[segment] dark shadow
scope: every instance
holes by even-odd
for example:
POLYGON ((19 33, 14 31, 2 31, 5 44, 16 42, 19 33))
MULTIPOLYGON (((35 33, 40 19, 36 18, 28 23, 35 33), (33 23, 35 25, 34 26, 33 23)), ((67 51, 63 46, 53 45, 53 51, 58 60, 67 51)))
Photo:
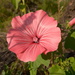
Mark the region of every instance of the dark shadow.
POLYGON ((75 38, 71 37, 71 35, 74 31, 75 33, 75 29, 72 29, 71 31, 66 38, 65 41, 64 47, 67 49, 70 49, 75 50, 75 38))
POLYGON ((33 12, 24 22, 25 25, 28 25, 32 23, 35 18, 36 20, 36 17, 33 12))
POLYGON ((26 26, 32 24, 33 24, 33 20, 36 19, 36 15, 35 17, 34 13, 30 13, 32 14, 28 17, 24 17, 26 18, 23 22, 23 24, 19 27, 15 29, 17 29, 23 31, 24 31, 26 26))
POLYGON ((50 59, 51 55, 50 51, 49 53, 45 54, 41 54, 42 58, 45 60, 46 60, 50 59))

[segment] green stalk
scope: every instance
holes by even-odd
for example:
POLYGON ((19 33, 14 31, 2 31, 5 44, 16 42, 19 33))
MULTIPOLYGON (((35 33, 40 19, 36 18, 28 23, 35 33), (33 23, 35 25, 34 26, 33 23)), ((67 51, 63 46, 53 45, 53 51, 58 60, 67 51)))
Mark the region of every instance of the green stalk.
POLYGON ((26 14, 26 5, 25 0, 22 0, 23 4, 24 6, 25 4, 24 14, 26 14))
POLYGON ((30 75, 36 75, 37 73, 37 68, 36 70, 33 66, 34 62, 30 62, 30 75))

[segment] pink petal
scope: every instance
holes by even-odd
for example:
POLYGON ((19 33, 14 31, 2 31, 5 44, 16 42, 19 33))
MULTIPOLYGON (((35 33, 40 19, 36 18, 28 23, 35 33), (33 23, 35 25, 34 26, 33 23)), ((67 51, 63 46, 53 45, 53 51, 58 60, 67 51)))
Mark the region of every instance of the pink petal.
POLYGON ((7 40, 9 47, 8 46, 9 50, 10 50, 15 53, 17 54, 18 53, 25 51, 25 49, 29 47, 29 46, 32 42, 32 38, 30 36, 26 35, 22 32, 18 31, 20 30, 12 29, 12 31, 11 29, 7 35, 7 40))
POLYGON ((44 31, 42 32, 46 35, 42 35, 42 36, 40 40, 40 45, 46 48, 47 50, 46 49, 45 54, 49 52, 57 50, 59 42, 61 41, 61 32, 59 28, 57 27, 49 29, 47 29, 44 33, 44 31))
POLYGON ((33 12, 26 14, 21 17, 25 24, 28 25, 33 23, 33 27, 37 26, 37 24, 38 26, 41 20, 42 20, 45 15, 47 15, 45 11, 41 10, 39 10, 37 11, 33 13, 33 12))
POLYGON ((50 17, 46 14, 43 18, 40 23, 40 26, 45 26, 56 27, 57 26, 57 22, 56 19, 55 21, 53 17, 50 17), (54 22, 56 21, 56 23, 54 22))
MULTIPOLYGON (((25 26, 27 25, 26 23, 25 24, 23 20, 20 16, 16 16, 18 17, 13 18, 11 23, 13 28, 16 29, 20 29, 18 30, 30 36, 34 36, 34 33, 29 24, 28 25, 29 26, 25 26)), ((26 22, 28 22, 29 23, 30 20, 27 20, 27 17, 26 20, 25 18, 26 22)), ((31 25, 32 27, 32 24, 31 25)))
POLYGON ((26 30, 31 32, 32 31, 33 32, 32 35, 36 33, 38 26, 40 22, 46 14, 47 13, 42 10, 39 10, 37 11, 33 13, 33 12, 26 14, 21 17, 26 26, 26 30))
POLYGON ((16 16, 18 17, 14 17, 12 20, 11 24, 13 28, 21 28, 23 26, 23 22, 20 16, 16 16))
MULTIPOLYGON (((33 37, 36 36, 33 34, 36 34, 37 29, 41 21, 44 17, 45 16, 47 15, 45 11, 41 10, 39 10, 37 11, 33 13, 33 12, 23 15, 22 17, 18 16, 14 18, 13 18, 11 23, 13 28, 18 28, 25 33, 33 37)), ((51 18, 50 17, 50 19, 51 19, 51 18)))
POLYGON ((39 10, 35 12, 34 15, 36 16, 36 20, 35 24, 39 26, 39 25, 42 20, 47 14, 46 12, 42 10, 39 10))
POLYGON ((50 20, 51 21, 50 23, 48 19, 48 22, 47 20, 45 24, 44 21, 42 25, 40 22, 40 24, 37 31, 37 36, 40 38, 43 34, 44 36, 46 31, 47 33, 49 29, 49 32, 51 28, 55 28, 57 25, 57 21, 52 19, 50 19, 52 17, 49 17, 50 20))
POLYGON ((75 23, 75 18, 73 18, 69 23, 70 26, 73 26, 75 23))
POLYGON ((40 45, 36 43, 35 43, 31 45, 24 51, 26 52, 18 54, 17 55, 18 59, 20 59, 22 61, 26 62, 31 61, 35 61, 37 59, 38 55, 39 55, 45 51, 45 49, 40 45))

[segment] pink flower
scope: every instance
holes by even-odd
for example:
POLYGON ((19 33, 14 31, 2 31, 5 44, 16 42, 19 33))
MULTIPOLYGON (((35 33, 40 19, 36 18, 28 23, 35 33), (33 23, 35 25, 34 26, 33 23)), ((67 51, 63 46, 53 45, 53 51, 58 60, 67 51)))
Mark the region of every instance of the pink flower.
POLYGON ((73 26, 75 23, 75 18, 73 18, 69 23, 70 26, 73 26))
POLYGON ((55 18, 53 18, 48 16, 45 11, 41 10, 37 10, 39 11, 29 13, 22 16, 23 17, 18 16, 12 19, 11 26, 12 24, 12 29, 10 29, 7 35, 7 41, 9 46, 8 49, 16 54, 19 60, 20 59, 22 61, 26 62, 31 61, 35 61, 37 59, 38 55, 43 54, 41 53, 48 54, 46 53, 51 52, 57 50, 59 42, 61 41, 61 32, 59 27, 57 27, 57 21, 53 19, 55 18))

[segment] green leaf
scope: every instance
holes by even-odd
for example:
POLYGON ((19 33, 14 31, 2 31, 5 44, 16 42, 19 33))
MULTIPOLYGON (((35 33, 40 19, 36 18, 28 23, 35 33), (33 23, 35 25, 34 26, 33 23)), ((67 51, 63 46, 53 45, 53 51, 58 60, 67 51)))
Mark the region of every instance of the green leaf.
POLYGON ((1 75, 5 75, 5 71, 3 70, 1 75))
POLYGON ((30 75, 36 75, 37 74, 37 70, 33 68, 33 69, 30 70, 30 75))
POLYGON ((75 60, 73 64, 71 64, 73 70, 75 71, 75 60))
POLYGON ((75 33, 74 31, 71 35, 71 37, 75 38, 75 33))
POLYGON ((75 61, 74 57, 69 57, 68 59, 70 62, 71 63, 75 62, 75 61))
POLYGON ((37 73, 37 68, 38 67, 34 68, 34 63, 33 62, 29 62, 29 65, 30 75, 36 75, 37 73))
POLYGON ((22 0, 11 0, 12 3, 16 9, 17 11, 19 3, 19 2, 22 0))
POLYGON ((35 62, 32 62, 35 64, 33 65, 35 69, 36 68, 37 68, 42 64, 48 67, 50 63, 50 54, 49 53, 46 55, 42 54, 41 56, 40 54, 35 62))
POLYGON ((51 75, 66 75, 64 70, 62 69, 61 68, 59 65, 51 65, 53 66, 48 69, 48 70, 50 74, 51 75))
POLYGON ((37 60, 33 62, 29 62, 30 68, 29 66, 30 70, 30 75, 36 75, 37 71, 37 68, 41 65, 43 64, 44 65, 48 67, 50 62, 50 53, 49 53, 46 55, 43 54, 38 56, 37 60))
POLYGON ((71 62, 70 63, 72 68, 75 72, 75 58, 73 57, 71 57, 67 59, 71 62))

